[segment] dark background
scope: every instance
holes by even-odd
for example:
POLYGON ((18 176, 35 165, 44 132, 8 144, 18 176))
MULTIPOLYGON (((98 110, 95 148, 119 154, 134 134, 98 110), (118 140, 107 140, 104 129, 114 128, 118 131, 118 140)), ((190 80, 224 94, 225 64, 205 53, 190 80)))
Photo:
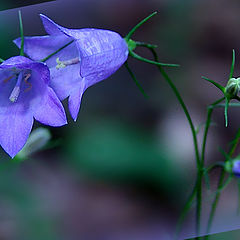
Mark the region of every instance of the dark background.
MULTIPOLYGON (((84 94, 78 120, 74 124, 68 113, 69 124, 60 128, 49 128, 53 135, 53 140, 60 140, 60 146, 34 155, 27 161, 15 164, 2 150, 0 166, 0 240, 21 239, 114 240, 140 240, 171 239, 175 228, 176 222, 184 203, 192 189, 195 179, 196 170, 191 133, 186 119, 178 102, 156 67, 138 61, 129 57, 129 64, 150 98, 145 99, 132 81, 124 66, 108 79, 88 89, 84 94)), ((83 28, 90 27, 114 30, 124 37, 132 27, 152 12, 157 10, 158 14, 142 26, 134 35, 133 39, 149 42, 158 45, 157 51, 161 62, 178 63, 182 66, 177 69, 166 69, 181 93, 197 126, 205 122, 207 105, 221 97, 221 93, 213 86, 200 78, 203 75, 225 85, 229 74, 233 47, 236 52, 236 66, 234 76, 239 75, 240 18, 239 11, 240 3, 236 1, 211 0, 193 1, 162 0, 156 1, 85 0, 77 1, 62 0, 21 8, 23 19, 25 36, 45 35, 38 13, 43 13, 61 25, 70 28, 83 28)), ((229 127, 225 129, 223 109, 215 109, 213 116, 214 125, 210 129, 206 157, 208 163, 224 160, 219 151, 219 147, 227 151, 236 131, 239 126, 239 108, 229 109, 229 127)), ((233 229, 239 227, 239 217, 235 214, 238 204, 236 180, 224 191, 213 227, 215 232, 233 229)), ((0 12, 0 57, 6 59, 20 53, 11 40, 19 37, 18 8, 0 12)), ((183 236, 190 237, 194 235, 194 207, 184 224, 183 236)), ((206 191, 204 195, 203 218, 203 228, 214 193, 206 191)), ((212 191, 216 185, 216 176, 220 173, 216 170, 212 174, 212 191)), ((150 59, 150 54, 147 50, 137 49, 138 53, 150 59)), ((5 1, 4 8, 12 8, 10 1, 5 1)), ((201 144, 202 127, 198 137, 201 144)))

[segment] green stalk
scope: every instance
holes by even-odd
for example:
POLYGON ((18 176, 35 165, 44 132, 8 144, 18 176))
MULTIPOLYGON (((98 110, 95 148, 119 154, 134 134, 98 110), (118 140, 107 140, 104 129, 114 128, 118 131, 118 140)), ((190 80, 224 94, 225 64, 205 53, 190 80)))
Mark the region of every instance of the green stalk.
POLYGON ((180 216, 178 220, 176 229, 175 238, 173 239, 178 239, 178 237, 180 233, 183 222, 186 216, 186 215, 190 209, 192 205, 192 203, 195 197, 197 188, 196 189, 196 185, 195 183, 195 187, 194 187, 192 192, 190 196, 189 196, 187 201, 186 204, 185 204, 180 216))
POLYGON ((20 56, 24 56, 24 39, 23 26, 21 12, 20 10, 18 11, 19 19, 20 30, 21 40, 21 45, 20 52, 20 56))
MULTIPOLYGON (((221 191, 218 190, 221 190, 223 187, 223 183, 225 175, 225 171, 223 168, 222 171, 221 171, 218 183, 218 185, 216 193, 215 198, 212 204, 210 213, 207 226, 207 235, 210 232, 212 224, 214 217, 218 202, 220 197, 221 191)), ((233 144, 229 152, 229 156, 232 157, 239 142, 240 138, 240 128, 239 128, 235 138, 233 142, 233 144)), ((207 240, 209 236, 207 236, 206 235, 205 240, 207 240)))
MULTIPOLYGON (((172 89, 176 96, 187 118, 192 134, 194 146, 196 160, 198 172, 198 176, 202 169, 201 163, 198 146, 197 137, 196 133, 191 117, 185 104, 181 96, 176 87, 167 74, 163 69, 161 66, 158 66, 160 72, 172 89)), ((188 211, 189 207, 193 200, 195 194, 199 192, 199 188, 201 184, 199 184, 199 180, 201 179, 198 177, 196 183, 192 194, 191 194, 189 199, 190 199, 185 206, 186 211, 185 209, 183 216, 185 216, 187 211, 188 211)), ((200 201, 198 201, 197 213, 196 218, 196 231, 197 235, 199 233, 200 225, 200 217, 199 210, 201 210, 201 208, 199 208, 200 201)), ((158 57, 154 49, 153 48, 149 48, 152 52, 154 56, 156 62, 158 62, 158 57)), ((200 197, 199 195, 198 193, 198 197, 200 197)))
POLYGON ((204 133, 203 141, 202 145, 201 160, 202 166, 204 166, 205 156, 205 152, 207 136, 209 128, 211 122, 211 118, 214 107, 215 106, 224 100, 225 99, 224 97, 216 101, 210 105, 208 106, 207 113, 207 117, 204 133))

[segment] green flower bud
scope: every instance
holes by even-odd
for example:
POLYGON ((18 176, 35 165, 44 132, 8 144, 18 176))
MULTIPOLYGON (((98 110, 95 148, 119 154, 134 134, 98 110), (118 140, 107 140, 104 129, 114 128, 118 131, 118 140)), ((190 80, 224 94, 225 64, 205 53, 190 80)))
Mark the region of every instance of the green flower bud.
POLYGON ((226 96, 230 99, 235 98, 233 97, 237 96, 238 93, 240 89, 240 78, 230 78, 225 88, 225 92, 226 96))
POLYGON ((40 127, 34 130, 33 130, 28 139, 26 143, 22 149, 15 157, 16 160, 24 160, 34 153, 41 150, 49 141, 51 138, 51 134, 49 130, 45 128, 40 127))

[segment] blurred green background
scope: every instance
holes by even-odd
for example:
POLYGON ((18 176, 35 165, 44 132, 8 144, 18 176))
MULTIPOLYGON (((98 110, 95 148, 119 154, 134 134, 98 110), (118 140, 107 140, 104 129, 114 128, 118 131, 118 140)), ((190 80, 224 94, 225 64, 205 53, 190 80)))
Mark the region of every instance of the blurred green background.
MULTIPOLYGON (((120 69, 108 79, 88 89, 84 94, 78 119, 74 124, 68 113, 69 125, 59 128, 50 128, 54 140, 61 142, 58 146, 34 155, 29 160, 19 163, 14 162, 1 149, 0 176, 0 239, 12 240, 44 239, 83 240, 147 240, 172 239, 177 219, 194 183, 196 171, 191 133, 184 115, 175 97, 155 67, 129 58, 129 64, 150 98, 146 100, 140 93, 124 67, 120 69)), ((166 69, 182 94, 196 126, 204 123, 206 115, 206 106, 221 96, 218 90, 200 78, 203 75, 225 85, 230 71, 232 48, 236 50, 236 68, 234 76, 239 75, 240 19, 239 11, 240 1, 233 1, 195 0, 170 1, 162 0, 141 1, 137 0, 105 0, 101 1, 93 0, 60 0, 21 8, 23 19, 25 36, 45 35, 38 13, 43 13, 61 25, 70 28, 84 28, 88 27, 108 29, 115 31, 125 36, 134 25, 153 11, 158 11, 157 15, 139 29, 134 35, 133 39, 159 45, 157 51, 161 62, 181 64, 180 69, 166 69)), ((216 124, 210 130, 206 155, 208 163, 224 159, 217 148, 228 149, 228 142, 232 140, 234 133, 239 126, 239 109, 229 109, 230 127, 224 128, 223 109, 217 109, 214 113, 213 119, 216 124)), ((12 40, 19 37, 19 30, 17 8, 0 12, 0 57, 5 59, 20 54, 12 40)), ((238 226, 239 218, 235 215, 238 204, 237 187, 234 181, 223 194, 213 227, 214 232, 227 230, 238 226)), ((186 220, 181 238, 194 236, 194 209, 186 220)), ((204 193, 203 222, 204 228, 212 196, 204 193)), ((150 59, 150 53, 143 49, 137 49, 138 53, 150 59)), ((211 179, 214 183, 219 172, 215 171, 211 179)), ((11 7, 10 1, 4 1, 4 8, 11 7)), ((199 142, 202 137, 202 131, 199 132, 199 142)), ((64 102, 67 110, 67 101, 64 102)))

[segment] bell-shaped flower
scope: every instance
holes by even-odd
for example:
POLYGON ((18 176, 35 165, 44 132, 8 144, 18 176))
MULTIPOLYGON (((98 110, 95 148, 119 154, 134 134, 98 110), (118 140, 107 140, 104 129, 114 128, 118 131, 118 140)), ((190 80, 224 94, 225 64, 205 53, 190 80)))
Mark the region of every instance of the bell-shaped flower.
POLYGON ((13 157, 22 149, 26 142, 31 131, 34 119, 44 124, 52 126, 61 126, 67 123, 64 109, 59 99, 51 87, 49 87, 50 75, 49 70, 45 63, 36 62, 22 56, 17 56, 9 59, 0 64, 0 144, 7 153, 12 157, 13 157))
MULTIPOLYGON (((60 26, 44 15, 40 15, 45 29, 49 35, 45 36, 25 37, 24 40, 24 52, 31 58, 36 61, 45 61, 50 69, 51 77, 50 86, 53 88, 60 100, 62 100, 69 97, 69 108, 72 118, 76 121, 79 110, 82 96, 86 89, 96 83, 105 79, 115 72, 127 59, 128 55, 128 47, 126 42, 118 33, 107 30, 87 28, 85 29, 68 29, 60 26)), ((20 49, 21 39, 19 38, 13 41, 20 49)))

